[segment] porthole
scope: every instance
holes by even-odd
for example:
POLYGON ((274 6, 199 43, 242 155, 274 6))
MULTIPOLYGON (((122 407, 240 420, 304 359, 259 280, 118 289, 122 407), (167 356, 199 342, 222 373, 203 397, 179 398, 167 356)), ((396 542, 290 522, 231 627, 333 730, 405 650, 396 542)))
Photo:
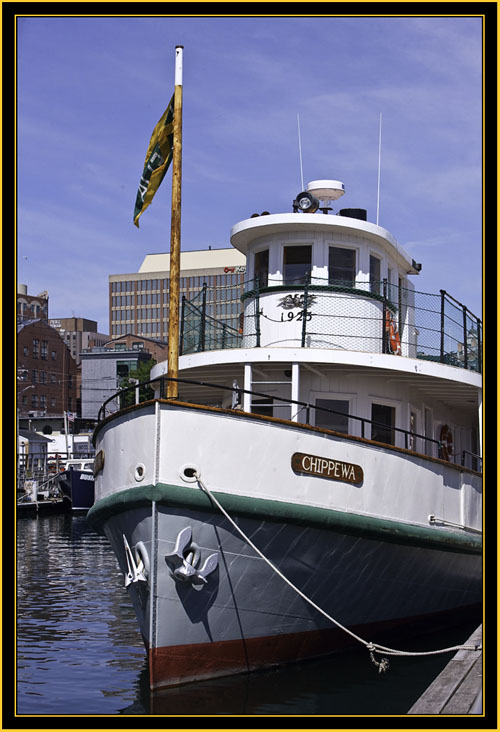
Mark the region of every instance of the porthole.
POLYGON ((141 463, 140 463, 136 466, 135 471, 135 480, 139 482, 142 481, 145 475, 146 471, 145 465, 141 463))
POLYGON ((187 464, 180 468, 180 478, 186 482, 196 482, 198 477, 199 477, 200 473, 199 469, 195 465, 191 464, 187 464))

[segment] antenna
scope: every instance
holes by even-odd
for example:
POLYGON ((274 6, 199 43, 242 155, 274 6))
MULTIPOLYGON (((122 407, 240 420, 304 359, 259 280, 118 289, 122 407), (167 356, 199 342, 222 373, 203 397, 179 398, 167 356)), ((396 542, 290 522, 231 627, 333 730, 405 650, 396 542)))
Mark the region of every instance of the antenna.
POLYGON ((382 124, 382 113, 380 113, 379 126, 379 142, 378 165, 378 172, 377 195, 377 205, 376 224, 379 225, 379 211, 380 189, 380 180, 381 158, 381 146, 382 124))
POLYGON ((299 115, 297 112, 298 139, 299 151, 300 170, 301 178, 301 189, 303 192, 304 188, 303 176, 302 159, 301 141, 300 128, 300 124, 299 115))

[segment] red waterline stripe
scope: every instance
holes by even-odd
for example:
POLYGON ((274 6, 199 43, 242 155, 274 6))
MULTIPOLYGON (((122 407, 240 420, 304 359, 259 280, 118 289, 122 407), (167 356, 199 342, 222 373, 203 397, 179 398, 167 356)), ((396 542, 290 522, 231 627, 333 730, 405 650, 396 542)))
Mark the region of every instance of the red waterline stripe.
MULTIPOLYGON (((200 680, 246 672, 318 657, 338 652, 357 645, 364 647, 344 631, 334 628, 290 634, 196 644, 159 647, 149 651, 150 688, 155 691, 159 689, 200 680)), ((387 632, 409 623, 435 622, 442 617, 449 615, 454 610, 410 618, 396 619, 357 626, 350 629, 355 633, 367 641, 374 640, 375 635, 387 632)), ((471 608, 464 608, 460 610, 467 612, 471 608)))

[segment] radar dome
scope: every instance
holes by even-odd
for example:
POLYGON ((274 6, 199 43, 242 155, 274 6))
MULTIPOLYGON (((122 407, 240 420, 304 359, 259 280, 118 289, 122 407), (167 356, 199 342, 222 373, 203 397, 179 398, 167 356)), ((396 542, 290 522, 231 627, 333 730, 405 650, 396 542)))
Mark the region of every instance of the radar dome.
POLYGON ((319 199, 324 202, 328 202, 336 200, 345 194, 345 188, 342 182, 334 180, 316 180, 308 183, 307 186, 307 191, 319 199))

